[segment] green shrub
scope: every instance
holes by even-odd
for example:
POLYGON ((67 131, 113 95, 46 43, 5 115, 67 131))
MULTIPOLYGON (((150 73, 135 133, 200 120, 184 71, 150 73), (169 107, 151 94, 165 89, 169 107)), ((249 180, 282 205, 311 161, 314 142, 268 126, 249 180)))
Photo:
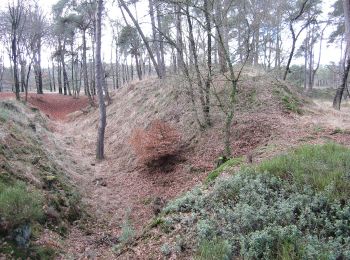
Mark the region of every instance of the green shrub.
POLYGON ((216 238, 212 240, 204 240, 200 242, 196 258, 194 259, 199 260, 226 260, 231 259, 231 248, 228 242, 228 241, 217 238, 216 238))
POLYGON ((193 190, 186 193, 181 197, 180 197, 173 201, 168 204, 167 205, 163 210, 165 213, 176 212, 186 212, 195 211, 199 209, 200 207, 200 201, 198 201, 198 196, 199 198, 202 193, 201 191, 198 187, 193 189, 193 190))
POLYGON ((282 102, 284 109, 288 110, 294 113, 301 114, 302 114, 302 110, 301 109, 298 101, 294 98, 287 95, 286 95, 282 97, 282 102))
POLYGON ((160 251, 161 249, 162 254, 165 256, 170 256, 171 254, 171 247, 166 243, 162 245, 160 251))
POLYGON ((16 182, 14 186, 7 187, 0 191, 0 216, 4 218, 14 227, 19 225, 41 219, 43 216, 42 205, 43 207, 43 198, 38 192, 34 191, 29 191, 24 183, 20 182, 16 182))
POLYGON ((170 214, 167 218, 178 219, 181 224, 190 213, 197 218, 193 222, 198 225, 186 225, 184 229, 196 234, 198 244, 197 253, 197 259, 225 259, 225 256, 242 259, 350 259, 350 228, 349 224, 350 214, 350 150, 346 147, 334 144, 303 146, 289 153, 264 162, 257 166, 243 169, 226 179, 219 179, 210 190, 202 190, 198 188, 169 204, 166 213, 170 214))

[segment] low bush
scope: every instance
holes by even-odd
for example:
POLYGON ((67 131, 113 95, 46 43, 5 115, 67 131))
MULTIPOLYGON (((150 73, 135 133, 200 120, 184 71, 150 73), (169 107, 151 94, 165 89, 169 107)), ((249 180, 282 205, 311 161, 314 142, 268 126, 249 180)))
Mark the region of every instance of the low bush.
POLYGON ((198 259, 225 259, 226 255, 233 258, 244 259, 350 259, 350 229, 349 225, 350 211, 350 196, 349 192, 350 184, 350 149, 336 144, 324 144, 326 145, 303 146, 289 153, 264 162, 259 165, 243 169, 228 178, 217 180, 212 189, 201 192, 198 188, 186 194, 182 197, 168 204, 164 211, 168 216, 180 223, 190 214, 195 217, 194 225, 184 227, 186 233, 191 226, 191 233, 197 238, 198 246, 196 251, 198 259))
POLYGON ((130 140, 132 146, 140 162, 145 165, 150 167, 159 166, 169 163, 170 160, 174 159, 178 153, 180 149, 181 143, 181 138, 179 132, 173 127, 169 124, 160 120, 154 120, 150 125, 148 129, 136 129, 133 133, 130 140))
POLYGON ((303 112, 298 101, 294 98, 286 95, 282 97, 282 104, 285 110, 292 111, 290 112, 296 113, 301 115, 303 112))
POLYGON ((43 212, 42 208, 43 204, 43 198, 38 192, 34 191, 29 191, 24 183, 18 182, 12 186, 5 188, 1 189, 0 194, 0 217, 4 218, 12 227, 16 227, 23 224, 41 219, 43 216, 43 212))

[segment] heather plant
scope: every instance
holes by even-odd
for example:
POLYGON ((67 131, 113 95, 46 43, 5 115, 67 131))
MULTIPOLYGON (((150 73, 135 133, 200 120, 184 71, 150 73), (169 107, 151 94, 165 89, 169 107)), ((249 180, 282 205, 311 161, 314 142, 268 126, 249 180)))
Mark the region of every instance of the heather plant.
POLYGON ((303 146, 285 155, 280 156, 256 166, 243 169, 226 179, 217 180, 210 191, 205 191, 198 188, 186 194, 168 205, 165 210, 176 220, 191 213, 197 218, 196 224, 192 231, 196 234, 198 245, 197 251, 199 259, 226 259, 222 257, 217 257, 215 252, 221 252, 223 248, 209 242, 215 240, 227 243, 233 257, 248 259, 350 259, 350 207, 349 192, 345 188, 350 187, 349 168, 350 150, 343 146, 332 144, 325 145, 303 146), (322 180, 322 176, 330 182, 322 180))
POLYGON ((3 186, 0 191, 0 217, 4 218, 12 227, 16 227, 20 225, 28 223, 33 221, 40 220, 43 216, 42 205, 43 207, 43 197, 37 192, 28 190, 25 184, 21 182, 17 182, 12 186, 7 187, 3 186))

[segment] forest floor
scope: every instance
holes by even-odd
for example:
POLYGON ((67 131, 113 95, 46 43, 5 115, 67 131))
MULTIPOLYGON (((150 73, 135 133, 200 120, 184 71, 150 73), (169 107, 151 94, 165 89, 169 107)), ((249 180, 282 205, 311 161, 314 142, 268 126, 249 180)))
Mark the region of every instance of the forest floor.
MULTIPOLYGON (((34 93, 28 93, 28 101, 32 107, 36 108, 43 112, 47 117, 54 120, 63 121, 65 120, 67 115, 73 112, 77 111, 82 110, 88 106, 88 99, 86 96, 82 96, 73 100, 71 96, 65 96, 60 94, 54 93, 48 93, 43 95, 34 93)), ((11 92, 0 92, 0 99, 15 99, 15 94, 11 92)), ((24 99, 23 93, 21 96, 22 100, 24 99)))
MULTIPOLYGON (((182 173, 187 164, 183 163, 170 173, 158 172, 149 174, 137 167, 124 168, 114 155, 114 149, 106 149, 106 159, 100 162, 95 160, 95 145, 96 131, 94 127, 85 128, 77 127, 81 122, 75 120, 75 116, 67 116, 72 113, 81 114, 88 110, 88 101, 86 97, 81 97, 77 99, 56 94, 48 94, 42 95, 30 94, 28 102, 52 119, 50 127, 53 131, 58 143, 71 159, 65 165, 70 171, 72 180, 81 192, 87 211, 91 217, 92 221, 85 223, 83 228, 79 225, 73 227, 68 236, 61 244, 63 254, 62 259, 116 259, 113 250, 113 245, 117 244, 122 230, 128 228, 130 232, 140 233, 142 229, 154 215, 154 201, 158 196, 165 200, 171 199, 196 185, 200 184, 207 174, 199 173, 182 173)), ((314 103, 306 105, 304 115, 274 115, 263 119, 271 122, 264 122, 278 128, 278 134, 269 139, 254 149, 254 162, 271 157, 292 147, 306 143, 323 143, 329 141, 333 141, 347 145, 350 145, 350 106, 346 102, 340 111, 336 111, 331 108, 331 102, 315 101, 314 103)), ((145 259, 146 249, 139 247, 129 255, 122 255, 119 259, 145 259)), ((14 98, 13 94, 6 94, 0 93, 0 99, 14 98)), ((192 157, 189 151, 184 157, 192 157)), ((106 146, 114 145, 110 142, 106 146)), ((117 99, 123 97, 113 96, 117 99)))

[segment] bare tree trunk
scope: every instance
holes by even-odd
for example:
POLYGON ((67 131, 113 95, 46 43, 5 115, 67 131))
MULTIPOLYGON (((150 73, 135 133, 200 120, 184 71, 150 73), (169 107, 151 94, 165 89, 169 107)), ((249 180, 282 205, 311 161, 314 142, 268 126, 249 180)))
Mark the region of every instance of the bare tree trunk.
POLYGON ((346 45, 344 58, 346 58, 346 62, 343 76, 342 81, 342 83, 337 90, 333 102, 333 107, 338 110, 340 110, 341 101, 342 99, 345 88, 346 88, 348 76, 350 68, 350 16, 350 4, 349 0, 343 0, 343 5, 345 20, 345 33, 346 45))
POLYGON ((291 62, 294 55, 295 48, 296 44, 296 37, 293 26, 292 25, 291 23, 290 26, 290 30, 292 34, 292 45, 288 59, 286 67, 283 78, 283 80, 286 80, 287 78, 288 72, 289 74, 290 66, 291 62))
POLYGON ((96 152, 96 158, 100 160, 104 159, 104 139, 106 124, 106 109, 104 101, 103 92, 103 74, 101 56, 101 31, 103 0, 98 0, 97 6, 96 35, 96 75, 95 73, 99 108, 99 119, 98 132, 96 152))
MULTIPOLYGON (((222 2, 223 1, 216 1, 214 2, 215 6, 215 13, 216 17, 215 17, 217 24, 218 22, 218 28, 216 29, 220 30, 220 33, 224 39, 226 37, 223 35, 224 23, 224 18, 222 12, 222 7, 223 9, 222 2)), ((221 44, 217 41, 216 46, 217 44, 218 58, 219 60, 220 72, 224 73, 227 72, 227 65, 223 48, 221 44)), ((225 22, 227 20, 226 18, 225 22)))
POLYGON ((159 47, 160 42, 159 41, 159 33, 157 33, 155 22, 154 5, 154 0, 149 0, 149 7, 151 22, 152 28, 153 44, 156 56, 158 66, 160 67, 161 61, 161 59, 159 47))
POLYGON ((336 94, 333 101, 333 108, 340 110, 341 101, 344 93, 344 91, 346 87, 348 76, 350 68, 350 54, 347 59, 346 68, 345 66, 344 74, 342 79, 342 83, 339 87, 336 92, 336 94))
POLYGON ((212 8, 210 6, 209 8, 209 4, 208 0, 204 0, 204 8, 206 24, 207 38, 207 71, 208 69, 205 85, 205 99, 204 116, 206 125, 209 126, 211 125, 210 112, 210 92, 212 77, 212 42, 211 27, 210 12, 212 8))
POLYGON ((83 45, 83 52, 82 56, 83 66, 83 71, 84 85, 84 89, 88 97, 90 104, 92 104, 94 103, 92 98, 91 95, 89 84, 88 75, 87 60, 86 49, 87 51, 86 40, 86 32, 84 29, 82 33, 83 45))
POLYGON ((49 83, 50 92, 53 92, 52 78, 51 73, 50 67, 48 64, 47 71, 48 71, 49 83))
MULTIPOLYGON (((162 35, 159 35, 158 39, 159 43, 159 49, 160 55, 161 61, 160 59, 160 64, 158 63, 161 69, 162 77, 164 77, 166 73, 165 60, 165 55, 163 39, 162 35)), ((157 18, 157 23, 158 29, 161 33, 163 31, 162 28, 161 12, 160 7, 160 2, 157 2, 156 8, 157 18)), ((158 0, 154 0, 156 1, 158 0)))
POLYGON ((21 73, 21 92, 24 92, 25 90, 25 83, 26 67, 26 62, 24 58, 22 58, 20 59, 21 73))
POLYGON ((177 54, 177 66, 180 72, 181 71, 184 69, 183 48, 182 29, 181 14, 181 10, 180 3, 177 3, 175 6, 176 20, 176 43, 178 47, 176 48, 177 54))
POLYGON ((296 41, 297 41, 302 31, 310 24, 311 20, 309 18, 308 20, 299 30, 297 33, 295 31, 293 25, 304 13, 306 9, 307 3, 310 1, 308 0, 303 0, 303 3, 302 1, 301 6, 298 13, 297 14, 289 23, 289 29, 292 35, 292 45, 284 74, 283 79, 284 80, 286 80, 289 72, 292 59, 294 55, 296 45, 296 41))
POLYGON ((12 40, 12 56, 13 68, 13 72, 15 87, 16 99, 19 100, 20 100, 20 89, 18 75, 18 67, 17 50, 17 35, 15 34, 12 40))
POLYGON ((115 52, 116 58, 115 56, 116 68, 116 88, 118 89, 120 86, 120 80, 119 76, 120 78, 119 69, 120 69, 119 62, 118 48, 117 41, 116 42, 116 48, 115 52))
POLYGON ((42 76, 41 59, 41 40, 39 40, 37 44, 36 55, 37 56, 35 60, 35 73, 37 80, 37 93, 39 94, 43 94, 43 83, 42 76))
MULTIPOLYGON (((189 10, 189 6, 187 4, 186 7, 186 12, 185 10, 188 25, 189 37, 189 41, 191 52, 193 56, 194 65, 196 74, 197 82, 199 89, 200 95, 200 99, 203 113, 205 114, 206 112, 206 107, 203 90, 204 88, 202 80, 202 78, 199 67, 197 52, 193 33, 193 27, 189 10)), ((205 122, 205 126, 204 127, 208 126, 207 123, 209 122, 205 122)), ((210 118, 205 116, 204 116, 205 119, 210 118)))
POLYGON ((55 75, 55 66, 53 60, 52 62, 52 74, 53 84, 53 88, 54 92, 56 92, 56 88, 55 75))
POLYGON ((133 21, 134 25, 138 31, 144 43, 150 57, 152 61, 154 67, 156 71, 158 78, 162 78, 163 75, 162 74, 158 64, 157 63, 155 59, 152 51, 150 47, 147 39, 142 30, 140 26, 134 17, 126 4, 124 0, 120 0, 118 1, 122 4, 121 5, 125 10, 128 14, 132 21, 133 21))
POLYGON ((58 69, 57 73, 59 74, 57 74, 58 86, 59 94, 63 94, 62 81, 62 66, 60 60, 58 63, 58 69))
POLYGON ((27 76, 26 76, 25 91, 25 102, 27 102, 28 94, 28 90, 29 80, 32 64, 31 62, 28 67, 27 76))

